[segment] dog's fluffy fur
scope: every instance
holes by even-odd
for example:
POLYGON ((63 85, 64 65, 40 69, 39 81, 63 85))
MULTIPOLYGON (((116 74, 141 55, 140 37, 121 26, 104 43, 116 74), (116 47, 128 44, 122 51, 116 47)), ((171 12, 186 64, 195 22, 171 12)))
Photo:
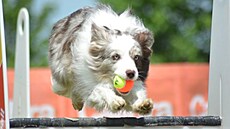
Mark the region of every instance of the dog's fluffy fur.
POLYGON ((52 88, 55 93, 70 98, 72 101, 73 107, 77 110, 81 110, 84 104, 95 108, 99 111, 106 109, 110 111, 115 112, 122 110, 132 111, 141 114, 147 114, 151 112, 153 105, 152 100, 147 98, 146 94, 145 83, 144 83, 147 76, 149 65, 149 58, 151 54, 151 47, 154 41, 152 34, 143 24, 138 18, 133 15, 129 9, 119 15, 114 12, 109 6, 101 5, 94 7, 88 7, 80 9, 68 16, 58 21, 54 26, 49 41, 49 62, 52 73, 52 88), (127 94, 122 94, 115 90, 112 82, 115 75, 118 75, 128 80, 134 80, 134 88, 127 94))

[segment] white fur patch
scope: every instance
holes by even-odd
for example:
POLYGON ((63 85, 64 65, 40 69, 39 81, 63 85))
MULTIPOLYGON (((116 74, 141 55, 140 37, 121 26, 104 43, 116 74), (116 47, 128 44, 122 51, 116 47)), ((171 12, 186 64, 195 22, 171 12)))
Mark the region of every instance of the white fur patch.
POLYGON ((114 64, 114 73, 117 75, 121 76, 123 78, 128 79, 127 75, 126 77, 126 72, 127 70, 131 70, 135 71, 135 75, 133 79, 131 80, 136 80, 138 77, 138 72, 134 61, 130 54, 131 49, 135 46, 139 46, 140 47, 138 43, 129 35, 123 35, 121 36, 117 36, 109 46, 111 50, 117 53, 121 56, 119 60, 114 64))

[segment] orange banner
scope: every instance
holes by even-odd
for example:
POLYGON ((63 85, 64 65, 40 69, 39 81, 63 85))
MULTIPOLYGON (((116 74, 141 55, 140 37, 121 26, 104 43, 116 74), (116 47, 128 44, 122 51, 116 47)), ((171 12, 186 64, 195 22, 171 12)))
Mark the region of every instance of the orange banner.
MULTIPOLYGON (((188 64, 167 64, 153 65, 150 67, 149 76, 147 80, 147 88, 148 94, 154 101, 154 109, 152 115, 156 116, 167 115, 185 116, 194 115, 202 115, 206 114, 207 110, 208 83, 208 64, 188 64)), ((31 71, 31 108, 31 113, 33 117, 66 117, 89 116, 106 116, 112 114, 104 113, 104 114, 95 112, 93 109, 87 108, 80 112, 75 111, 70 100, 61 96, 56 95, 51 91, 50 76, 50 72, 49 68, 32 68, 31 71)), ((11 103, 12 106, 13 80, 13 76, 14 74, 12 69, 8 70, 9 92, 11 103)), ((122 114, 125 115, 132 115, 130 114, 122 114)))

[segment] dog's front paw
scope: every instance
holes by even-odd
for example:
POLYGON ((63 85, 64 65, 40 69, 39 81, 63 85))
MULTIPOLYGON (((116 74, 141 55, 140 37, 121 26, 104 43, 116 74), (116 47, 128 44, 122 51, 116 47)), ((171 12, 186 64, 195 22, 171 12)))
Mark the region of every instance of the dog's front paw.
POLYGON ((110 109, 112 112, 116 112, 122 109, 126 104, 125 100, 121 97, 117 96, 115 96, 112 101, 110 105, 109 104, 110 109))
POLYGON ((135 102, 132 107, 134 112, 138 113, 142 115, 150 114, 152 111, 153 105, 153 101, 150 99, 145 99, 144 101, 140 102, 135 102))

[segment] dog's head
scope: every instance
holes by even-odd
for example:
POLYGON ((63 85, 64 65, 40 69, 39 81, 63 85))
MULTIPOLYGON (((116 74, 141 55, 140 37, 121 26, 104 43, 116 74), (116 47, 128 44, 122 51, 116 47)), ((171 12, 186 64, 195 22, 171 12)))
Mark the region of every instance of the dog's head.
POLYGON ((90 48, 89 53, 92 59, 89 64, 90 64, 90 68, 99 73, 100 78, 105 78, 112 77, 116 74, 127 80, 134 80, 140 79, 143 81, 146 79, 148 71, 149 65, 149 58, 151 54, 151 48, 153 41, 151 32, 147 31, 138 31, 138 33, 121 32, 120 30, 113 30, 105 26, 100 27, 92 23, 92 34, 90 48))

